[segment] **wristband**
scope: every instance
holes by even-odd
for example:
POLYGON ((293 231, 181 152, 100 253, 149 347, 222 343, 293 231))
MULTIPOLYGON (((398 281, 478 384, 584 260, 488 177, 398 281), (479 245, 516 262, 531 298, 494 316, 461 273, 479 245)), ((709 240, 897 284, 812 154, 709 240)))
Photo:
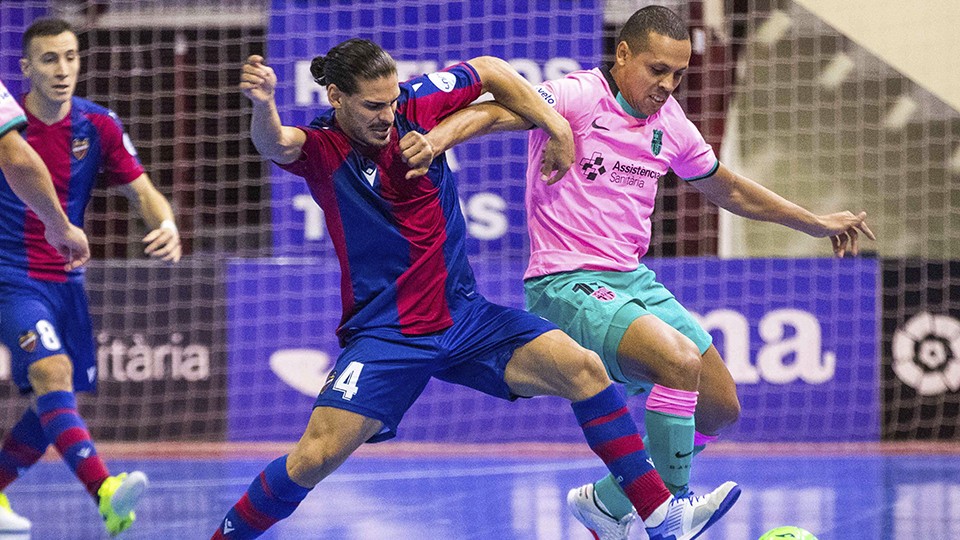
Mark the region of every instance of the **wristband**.
POLYGON ((178 229, 176 225, 173 221, 169 219, 164 219, 160 224, 158 228, 171 230, 174 234, 179 234, 178 229))

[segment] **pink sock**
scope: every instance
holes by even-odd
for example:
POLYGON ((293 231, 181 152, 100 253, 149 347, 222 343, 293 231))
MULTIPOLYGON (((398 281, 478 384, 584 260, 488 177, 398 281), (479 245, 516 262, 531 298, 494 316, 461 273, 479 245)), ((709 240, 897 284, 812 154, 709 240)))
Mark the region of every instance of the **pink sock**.
POLYGON ((698 392, 694 391, 688 391, 671 388, 655 384, 647 399, 646 409, 685 418, 689 418, 693 416, 696 408, 698 392))
POLYGON ((704 446, 709 443, 713 442, 720 437, 717 435, 706 435, 701 433, 697 431, 694 436, 694 446, 704 446))

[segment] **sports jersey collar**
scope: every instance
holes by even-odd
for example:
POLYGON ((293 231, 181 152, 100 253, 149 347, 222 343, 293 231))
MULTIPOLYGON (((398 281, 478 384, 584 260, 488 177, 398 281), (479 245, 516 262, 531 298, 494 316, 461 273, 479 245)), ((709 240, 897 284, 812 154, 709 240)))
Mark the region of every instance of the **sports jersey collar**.
POLYGON ((607 63, 600 66, 599 68, 607 82, 616 100, 623 110, 629 115, 639 120, 647 120, 649 117, 635 110, 623 97, 616 83, 611 71, 612 64, 607 63))
POLYGON ((45 122, 30 111, 26 104, 26 99, 27 93, 20 95, 19 104, 24 111, 30 125, 35 129, 48 129, 57 127, 65 123, 70 122, 73 114, 73 98, 71 98, 69 110, 67 114, 61 119, 49 124, 45 122))

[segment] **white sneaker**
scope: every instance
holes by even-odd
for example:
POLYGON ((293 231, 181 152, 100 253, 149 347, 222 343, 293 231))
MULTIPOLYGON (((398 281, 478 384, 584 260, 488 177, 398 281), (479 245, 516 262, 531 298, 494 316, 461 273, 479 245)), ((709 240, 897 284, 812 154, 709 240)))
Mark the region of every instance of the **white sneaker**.
POLYGON ((13 533, 28 533, 31 529, 32 524, 29 520, 19 515, 13 511, 10 505, 8 497, 4 493, 0 493, 0 533, 8 534, 13 533))
POLYGON ((735 503, 742 490, 733 482, 726 482, 708 495, 676 498, 672 497, 660 506, 645 522, 646 530, 650 540, 690 540, 694 539, 721 518, 735 503))
POLYGON ((598 540, 627 540, 630 528, 637 517, 635 510, 619 520, 615 518, 598 505, 593 484, 587 484, 577 488, 571 489, 567 496, 567 504, 569 509, 573 514, 594 536, 598 540))

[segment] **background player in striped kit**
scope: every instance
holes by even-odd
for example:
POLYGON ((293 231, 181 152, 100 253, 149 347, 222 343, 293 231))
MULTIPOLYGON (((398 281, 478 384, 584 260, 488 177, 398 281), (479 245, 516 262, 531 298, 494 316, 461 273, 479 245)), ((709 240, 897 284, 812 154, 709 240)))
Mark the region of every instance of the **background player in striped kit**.
MULTIPOLYGON (((90 254, 87 239, 82 229, 70 223, 61 206, 48 171, 39 156, 19 133, 27 124, 26 115, 0 80, 0 175, 5 178, 10 190, 26 203, 43 224, 45 240, 66 260, 65 269, 77 268, 89 259, 90 254)), ((0 530, 21 532, 31 530, 30 522, 13 512, 6 494, 0 492, 0 530)))
POLYGON ((40 157, 19 133, 27 124, 26 116, 14 97, 0 80, 0 169, 10 188, 20 199, 24 201, 43 224, 46 241, 66 259, 66 270, 77 268, 87 261, 90 255, 88 242, 84 231, 71 223, 61 207, 49 172, 40 157))
MULTIPOLYGON (((865 222, 866 212, 816 215, 723 166, 672 96, 689 64, 691 44, 685 22, 666 7, 650 6, 637 11, 621 28, 614 64, 577 72, 539 87, 540 95, 570 122, 576 143, 576 166, 556 185, 547 186, 538 181, 537 163, 549 136, 536 129, 529 134, 526 204, 532 251, 524 283, 528 309, 556 323, 576 341, 601 355, 611 378, 626 385, 629 393, 648 392, 645 421, 651 457, 669 489, 680 497, 687 492, 692 457, 724 427, 736 421, 740 407, 734 383, 708 333, 640 261, 650 244, 650 221, 659 179, 670 169, 720 207, 749 218, 779 223, 817 237, 831 237, 837 255, 858 251, 859 233, 875 238, 865 222)), ((602 540, 625 540, 635 515, 619 484, 610 475, 596 483, 571 490, 567 501, 575 515, 602 540)), ((445 149, 480 132, 536 127, 506 108, 486 103, 460 111, 426 136, 438 149, 445 149)))
MULTIPOLYGON (((13 380, 24 394, 33 394, 34 401, 7 435, 0 451, 0 490, 6 487, 42 456, 48 445, 53 444, 95 501, 109 533, 116 534, 128 528, 135 518, 133 509, 146 487, 146 476, 139 472, 111 476, 97 452, 84 422, 78 413, 74 391, 94 391, 97 379, 93 335, 81 268, 64 270, 64 259, 42 238, 39 221, 17 199, 4 178, 0 190, 0 337, 11 351, 13 380)), ((152 185, 115 113, 74 95, 81 62, 77 36, 66 22, 58 19, 39 19, 24 32, 21 68, 30 83, 30 92, 22 99, 27 118, 26 139, 45 162, 64 210, 72 223, 82 227, 84 211, 101 171, 109 184, 120 189, 140 212, 151 231, 143 238, 147 255, 175 263, 181 256, 179 236, 168 201, 152 185)))
POLYGON ((485 56, 399 84, 394 60, 375 43, 355 38, 335 46, 326 56, 313 59, 312 74, 326 88, 333 109, 321 113, 308 128, 282 126, 274 99, 277 77, 258 55, 251 57, 242 69, 241 88, 253 103, 251 134, 259 153, 304 178, 323 211, 340 264, 343 316, 337 333, 344 348, 314 408, 304 434, 290 453, 269 464, 221 521, 213 539, 252 539, 292 513, 308 493, 362 444, 393 438, 402 417, 432 376, 508 400, 539 395, 556 395, 569 399, 590 446, 619 478, 654 539, 692 538, 723 515, 740 493, 731 481, 704 498, 674 500, 654 470, 618 390, 611 385, 595 354, 582 348, 546 320, 530 313, 489 303, 476 291, 473 273, 466 259, 464 223, 453 176, 442 154, 435 154, 423 135, 445 116, 469 104, 486 91, 551 135, 539 169, 545 177, 560 176, 571 164, 572 142, 569 127, 505 61, 485 56))

